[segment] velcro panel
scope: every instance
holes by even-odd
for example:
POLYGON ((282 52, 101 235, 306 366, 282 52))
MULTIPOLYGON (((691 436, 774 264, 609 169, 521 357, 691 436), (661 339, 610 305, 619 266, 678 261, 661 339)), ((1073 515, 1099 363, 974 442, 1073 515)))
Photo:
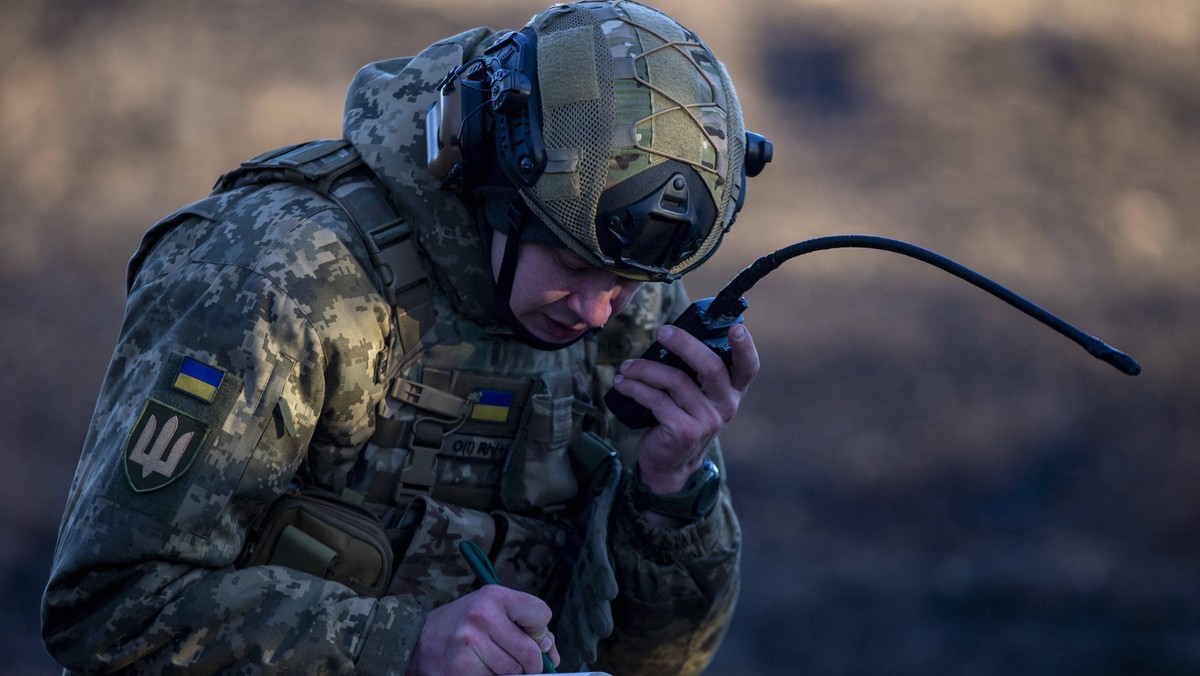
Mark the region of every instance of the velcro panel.
POLYGON ((592 26, 580 26, 574 28, 539 36, 537 55, 538 65, 538 75, 543 107, 548 110, 579 102, 597 99, 599 95, 595 57, 596 28, 592 26))

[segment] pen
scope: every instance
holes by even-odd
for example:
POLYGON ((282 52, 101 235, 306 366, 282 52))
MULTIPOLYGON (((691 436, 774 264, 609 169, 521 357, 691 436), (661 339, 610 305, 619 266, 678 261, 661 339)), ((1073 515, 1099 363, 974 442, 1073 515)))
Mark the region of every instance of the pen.
MULTIPOLYGON (((485 585, 490 584, 501 585, 499 580, 492 564, 484 552, 474 541, 465 540, 459 543, 459 550, 467 561, 474 572, 485 585)), ((543 673, 551 674, 556 673, 548 654, 543 652, 542 655, 543 673)))

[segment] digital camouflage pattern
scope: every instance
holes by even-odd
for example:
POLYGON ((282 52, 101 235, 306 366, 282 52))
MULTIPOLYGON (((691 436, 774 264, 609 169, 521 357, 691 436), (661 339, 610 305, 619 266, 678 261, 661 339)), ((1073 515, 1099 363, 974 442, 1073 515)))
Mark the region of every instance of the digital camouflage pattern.
POLYGON ((619 426, 600 403, 620 361, 640 352, 656 327, 687 304, 680 286, 649 285, 603 331, 565 350, 543 353, 513 341, 495 316, 485 242, 460 199, 438 191, 424 168, 423 116, 444 73, 482 48, 492 32, 478 28, 433 46, 418 56, 364 67, 348 94, 344 131, 410 218, 433 286, 434 323, 409 354, 390 353, 391 310, 371 282, 364 246, 340 208, 315 193, 290 184, 240 188, 193 204, 152 228, 132 262, 126 319, 96 407, 68 500, 43 608, 43 634, 49 651, 71 671, 165 672, 403 673, 428 610, 470 591, 476 583, 454 551, 460 538, 471 538, 491 552, 503 583, 544 597, 555 609, 564 669, 598 668, 619 674, 695 673, 709 663, 736 599, 740 534, 727 495, 709 517, 676 531, 654 527, 629 506, 625 477, 614 472, 585 478, 572 471, 568 445, 587 429, 614 443, 626 468, 633 464, 638 434, 619 426), (364 501, 396 542, 396 575, 382 598, 361 597, 347 587, 281 566, 235 567, 256 519, 296 481, 364 501), (438 444, 437 485, 424 492, 402 490, 414 430, 438 444), (432 415, 398 394, 405 381, 436 388, 466 401, 460 417, 432 415), (567 507, 594 485, 601 490, 586 512, 567 507), (391 363, 389 378, 375 378, 381 358, 391 363), (569 549, 578 552, 573 570, 564 559, 569 549))
POLYGON ((456 196, 439 190, 439 182, 425 169, 426 155, 424 118, 430 104, 436 97, 436 86, 446 74, 476 53, 481 53, 494 33, 486 28, 475 28, 432 45, 415 58, 399 58, 367 65, 358 73, 350 86, 345 105, 343 133, 389 189, 406 218, 411 220, 423 250, 443 263, 431 271, 458 314, 486 325, 494 324, 498 318, 491 295, 478 292, 492 285, 487 245, 464 202, 456 196))
POLYGON ((356 243, 341 212, 306 190, 283 186, 216 196, 183 210, 146 238, 153 252, 143 258, 130 289, 126 320, 103 386, 68 501, 44 608, 44 633, 49 650, 69 669, 84 671, 127 668, 139 673, 160 673, 170 665, 197 672, 268 665, 287 671, 352 672, 356 666, 382 672, 411 653, 424 614, 410 597, 361 598, 344 586, 278 567, 232 568, 253 519, 282 493, 297 472, 344 477, 371 431, 372 413, 383 393, 366 367, 384 347, 389 311, 356 261, 356 243), (133 490, 126 472, 131 433, 146 401, 156 401, 210 427, 194 462, 160 489, 142 493, 133 490), (226 373, 211 404, 172 388, 184 355, 226 373))

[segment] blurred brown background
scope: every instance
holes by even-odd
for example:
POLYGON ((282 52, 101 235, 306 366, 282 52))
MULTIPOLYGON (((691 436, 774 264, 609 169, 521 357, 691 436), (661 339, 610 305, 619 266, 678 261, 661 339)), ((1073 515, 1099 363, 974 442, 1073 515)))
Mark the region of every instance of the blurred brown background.
MULTIPOLYGON (((775 141, 776 160, 749 188, 749 205, 721 252, 688 282, 694 296, 712 295, 736 271, 767 251, 816 235, 859 232, 909 239, 972 266, 1140 359, 1146 372, 1129 379, 1007 306, 943 273, 898 256, 864 250, 820 253, 788 264, 751 291, 748 316, 765 370, 726 439, 729 472, 746 539, 744 586, 737 616, 711 674, 1194 673, 1200 670, 1200 490, 1200 162, 1200 4, 1190 0, 744 0, 730 4, 663 0, 660 6, 704 36, 738 82, 748 125, 775 141)), ((0 663, 8 672, 49 673, 54 667, 39 645, 37 609, 69 481, 122 315, 124 262, 149 224, 207 191, 219 173, 270 147, 339 133, 343 91, 360 64, 417 50, 439 37, 479 24, 513 28, 544 6, 544 0, 356 0, 339 3, 232 0, 13 0, 0 21, 0 373, 0 543, 0 663)))

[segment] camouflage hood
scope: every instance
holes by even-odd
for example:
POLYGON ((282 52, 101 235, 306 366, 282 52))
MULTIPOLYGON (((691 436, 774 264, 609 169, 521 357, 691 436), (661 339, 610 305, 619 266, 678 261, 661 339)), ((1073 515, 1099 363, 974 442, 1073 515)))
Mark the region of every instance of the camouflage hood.
POLYGON ((420 246, 434 266, 429 272, 446 292, 457 313, 488 327, 503 324, 493 302, 493 281, 487 249, 470 209, 459 196, 438 189, 438 182, 426 169, 425 115, 437 96, 436 84, 450 71, 484 48, 495 31, 487 28, 476 28, 433 44, 415 57, 403 57, 370 64, 359 71, 348 91, 344 112, 343 135, 357 148, 367 165, 383 180, 401 211, 413 224, 420 246))

